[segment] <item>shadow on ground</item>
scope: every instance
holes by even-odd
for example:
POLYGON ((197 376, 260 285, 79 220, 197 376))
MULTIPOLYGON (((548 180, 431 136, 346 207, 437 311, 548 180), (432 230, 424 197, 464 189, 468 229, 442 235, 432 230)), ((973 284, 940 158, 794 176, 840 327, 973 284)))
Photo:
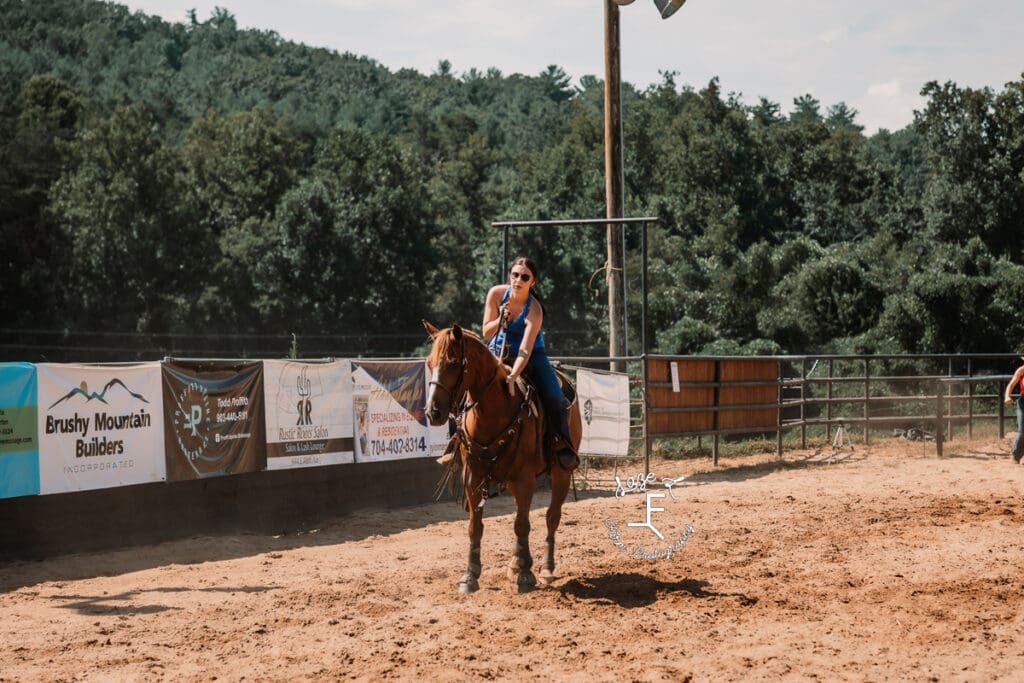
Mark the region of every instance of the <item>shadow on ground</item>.
POLYGON ((695 579, 667 582, 636 573, 613 573, 593 577, 570 580, 558 590, 564 595, 601 604, 612 604, 626 608, 650 607, 663 597, 682 595, 698 599, 736 599, 742 606, 751 606, 757 603, 759 599, 740 593, 725 593, 711 590, 709 582, 695 579))

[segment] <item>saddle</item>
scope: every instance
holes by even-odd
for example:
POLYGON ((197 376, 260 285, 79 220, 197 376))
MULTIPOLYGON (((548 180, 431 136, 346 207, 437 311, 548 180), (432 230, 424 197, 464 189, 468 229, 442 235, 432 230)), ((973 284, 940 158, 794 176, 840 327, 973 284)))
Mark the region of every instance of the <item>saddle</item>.
MULTIPOLYGON (((524 373, 517 380, 517 384, 528 402, 531 410, 542 416, 544 427, 543 441, 545 454, 549 461, 548 465, 549 469, 552 464, 550 454, 556 453, 564 447, 569 447, 574 451, 571 444, 565 444, 563 439, 559 432, 555 417, 546 414, 538 392, 532 382, 524 373)), ((553 367, 570 412, 576 408, 577 394, 575 387, 570 377, 559 368, 553 367)))

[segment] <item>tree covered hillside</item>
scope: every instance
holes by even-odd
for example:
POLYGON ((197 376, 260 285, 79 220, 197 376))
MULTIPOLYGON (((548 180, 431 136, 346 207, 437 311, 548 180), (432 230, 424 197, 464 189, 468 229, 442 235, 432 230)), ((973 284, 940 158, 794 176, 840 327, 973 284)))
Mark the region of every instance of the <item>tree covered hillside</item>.
MULTIPOLYGON (((389 70, 369 58, 292 44, 271 32, 241 31, 227 11, 173 25, 111 3, 84 0, 0 1, 0 347, 4 360, 122 360, 166 355, 284 355, 295 334, 301 356, 411 354, 424 342, 420 318, 479 326, 484 291, 499 278, 500 236, 490 221, 604 217, 602 81, 586 76, 575 86, 557 65, 535 76, 475 70, 457 74, 443 61, 432 75, 389 70)), ((658 86, 623 91, 627 215, 660 215, 650 234, 651 349, 663 353, 941 352, 1006 351, 1018 348, 1024 322, 1014 309, 1024 293, 1024 76, 996 92, 930 82, 923 87, 928 103, 907 129, 865 136, 851 108, 798 95, 788 117, 777 102, 746 105, 716 80, 695 89, 668 72, 658 86)), ((516 231, 512 249, 537 258, 548 312, 545 332, 557 354, 606 354, 605 304, 603 231, 516 231)), ((638 235, 632 235, 628 269, 636 287, 639 271, 638 235)), ((631 321, 639 321, 639 289, 629 300, 631 321)))

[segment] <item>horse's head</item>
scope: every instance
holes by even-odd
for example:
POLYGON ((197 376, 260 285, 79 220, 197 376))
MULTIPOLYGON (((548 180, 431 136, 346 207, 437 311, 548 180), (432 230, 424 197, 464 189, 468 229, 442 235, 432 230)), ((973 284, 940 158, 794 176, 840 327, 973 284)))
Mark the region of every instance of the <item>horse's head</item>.
POLYGON ((426 404, 426 414, 431 424, 437 426, 444 424, 452 410, 460 404, 476 373, 471 365, 474 359, 480 356, 476 347, 482 347, 482 343, 476 335, 456 325, 440 331, 424 319, 423 324, 433 340, 432 348, 427 360, 427 367, 431 374, 426 404))

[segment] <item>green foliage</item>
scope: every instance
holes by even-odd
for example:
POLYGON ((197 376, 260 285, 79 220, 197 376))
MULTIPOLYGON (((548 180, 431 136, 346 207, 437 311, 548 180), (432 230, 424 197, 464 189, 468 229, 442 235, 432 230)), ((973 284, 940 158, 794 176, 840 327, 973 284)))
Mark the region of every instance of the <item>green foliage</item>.
POLYGON ((67 271, 57 274, 67 321, 89 328, 96 320, 120 330, 166 332, 188 319, 198 283, 192 265, 202 262, 203 236, 183 210, 180 198, 185 191, 176 172, 180 165, 180 154, 162 143, 155 120, 140 106, 118 107, 108 116, 84 128, 70 146, 71 164, 53 187, 52 207, 63 233, 58 243, 67 246, 67 271))
POLYGON ((47 211, 50 189, 68 161, 67 145, 77 132, 82 106, 78 93, 52 74, 41 73, 29 77, 17 95, 10 93, 9 106, 0 108, 0 189, 0 265, 0 317, 9 323, 44 324, 51 322, 46 318, 57 310, 60 294, 51 279, 65 269, 68 253, 54 246, 62 242, 52 213, 47 211))
MULTIPOLYGON (((557 64, 534 76, 470 69, 460 74, 445 61, 430 75, 388 69, 368 58, 297 45, 272 32, 243 30, 225 9, 175 25, 104 2, 65 0, 41 3, 0 0, 0 305, 6 325, 29 329, 106 329, 123 333, 251 335, 276 354, 285 329, 293 340, 344 339, 330 354, 411 354, 422 341, 419 319, 477 325, 484 292, 500 277, 500 234, 489 225, 493 221, 604 217, 603 83, 591 75, 574 84, 557 64)), ((641 92, 623 83, 626 213, 661 217, 649 232, 649 346, 660 353, 939 352, 1002 351, 1019 348, 1024 326, 1017 312, 1024 290, 1024 77, 998 92, 929 82, 922 91, 928 101, 911 127, 865 136, 856 111, 842 102, 824 105, 809 94, 795 98, 790 114, 768 99, 747 106, 713 79, 700 90, 677 84, 677 72, 641 92)), ((537 259, 548 316, 544 329, 555 355, 606 353, 605 233, 602 228, 512 230, 511 250, 537 259)), ((627 230, 630 344, 637 351, 640 296, 639 233, 627 230)), ((32 357, 31 350, 10 346, 11 358, 32 357)))

